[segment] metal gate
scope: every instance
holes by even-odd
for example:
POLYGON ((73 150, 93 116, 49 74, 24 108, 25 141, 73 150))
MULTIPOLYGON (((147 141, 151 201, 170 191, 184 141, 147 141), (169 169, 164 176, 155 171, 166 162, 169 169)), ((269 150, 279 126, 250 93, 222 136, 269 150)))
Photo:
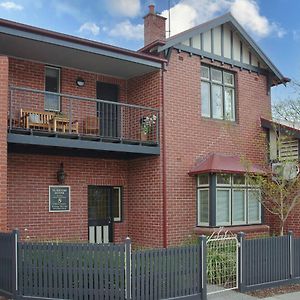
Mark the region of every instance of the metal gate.
POLYGON ((236 235, 226 232, 213 233, 208 239, 207 237, 207 288, 208 294, 213 294, 229 290, 238 289, 239 255, 239 243, 236 235))

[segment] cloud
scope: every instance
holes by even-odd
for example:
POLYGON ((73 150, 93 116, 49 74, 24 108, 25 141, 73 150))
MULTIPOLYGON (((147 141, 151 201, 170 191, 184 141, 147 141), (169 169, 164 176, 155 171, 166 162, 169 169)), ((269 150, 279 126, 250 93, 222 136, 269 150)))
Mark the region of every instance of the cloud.
MULTIPOLYGON (((270 21, 260 13, 259 7, 256 0, 180 0, 177 4, 172 7, 170 11, 171 15, 171 35, 174 35, 185 30, 209 20, 217 16, 230 11, 232 14, 242 26, 256 38, 263 38, 272 34, 274 34, 281 39, 287 32, 278 24, 270 21)), ((166 10, 162 12, 163 17, 168 17, 168 11, 166 10)), ((168 28, 168 21, 167 26, 168 28)))
POLYGON ((141 8, 140 0, 106 0, 106 5, 110 14, 115 15, 129 17, 133 17, 137 16, 140 12, 141 8))
POLYGON ((286 33, 284 29, 280 27, 277 23, 271 22, 264 16, 260 15, 259 7, 256 1, 252 0, 235 0, 232 4, 230 10, 233 15, 244 28, 249 31, 253 33, 256 37, 261 38, 268 36, 274 32, 279 38, 283 37, 286 33))
POLYGON ((293 36, 293 40, 295 41, 299 41, 300 39, 300 30, 293 30, 292 32, 293 36))
POLYGON ((115 25, 115 27, 111 29, 108 33, 111 37, 119 37, 123 38, 127 40, 143 40, 144 36, 144 28, 143 24, 140 24, 134 25, 128 20, 126 20, 122 22, 115 25))
POLYGON ((23 6, 10 1, 5 1, 7 2, 0 2, 0 8, 3 8, 7 10, 15 10, 19 11, 23 10, 23 6))
POLYGON ((100 30, 100 27, 96 24, 93 22, 86 22, 80 26, 79 31, 81 33, 86 33, 91 34, 95 36, 99 34, 100 30))

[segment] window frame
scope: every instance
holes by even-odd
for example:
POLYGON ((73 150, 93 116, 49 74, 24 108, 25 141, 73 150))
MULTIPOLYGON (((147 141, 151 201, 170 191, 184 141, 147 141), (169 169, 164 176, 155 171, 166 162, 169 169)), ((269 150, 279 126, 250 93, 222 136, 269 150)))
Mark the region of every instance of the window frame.
POLYGON ((248 206, 247 208, 248 203, 247 198, 248 189, 246 188, 244 188, 232 187, 232 192, 231 190, 232 195, 232 199, 231 204, 232 208, 231 223, 231 224, 235 226, 236 225, 248 225, 247 221, 248 206), (233 219, 234 211, 234 207, 233 203, 234 199, 234 192, 237 191, 243 191, 244 193, 244 221, 242 222, 238 221, 234 221, 233 219))
POLYGON ((58 110, 46 108, 46 102, 45 100, 48 94, 47 93, 47 92, 51 92, 46 90, 46 76, 47 78, 46 70, 49 69, 53 69, 58 70, 58 90, 57 94, 60 94, 61 88, 61 68, 59 67, 52 66, 48 66, 46 65, 44 69, 44 91, 46 92, 44 96, 44 111, 55 112, 61 112, 61 96, 58 95, 58 110))
MULTIPOLYGON (((123 202, 123 190, 121 186, 113 186, 112 189, 115 190, 119 190, 119 217, 116 217, 112 216, 113 218, 114 223, 119 223, 123 221, 123 206, 122 208, 123 202)), ((112 205, 112 210, 113 208, 113 203, 112 205)))
POLYGON ((232 222, 232 216, 231 218, 232 212, 232 197, 231 188, 229 187, 216 187, 216 200, 215 198, 216 204, 216 222, 217 226, 231 226, 232 222), (218 200, 218 192, 221 191, 229 191, 229 197, 228 201, 229 205, 228 209, 229 217, 229 222, 222 222, 218 223, 217 217, 218 203, 217 198, 218 200))
POLYGON ((202 187, 201 188, 197 188, 197 226, 209 226, 210 214, 210 189, 208 185, 206 188, 202 187), (200 222, 200 217, 199 219, 200 213, 200 199, 199 194, 200 196, 200 191, 207 191, 208 193, 208 222, 200 222))
POLYGON ((249 192, 256 190, 259 194, 259 198, 261 199, 261 190, 257 188, 251 187, 249 188, 247 188, 247 224, 251 225, 254 224, 261 224, 262 220, 262 205, 260 200, 258 201, 259 205, 258 209, 259 217, 258 221, 249 222, 249 192))
POLYGON ((236 77, 236 73, 226 69, 220 68, 206 64, 201 64, 201 68, 208 68, 209 78, 202 77, 201 71, 200 70, 201 90, 202 91, 202 82, 205 82, 209 84, 209 100, 208 104, 209 108, 209 117, 207 114, 203 114, 202 97, 202 92, 201 94, 201 116, 205 118, 210 118, 210 119, 227 121, 232 122, 236 122, 237 118, 237 114, 236 110, 237 106, 236 77), (222 96, 222 118, 218 118, 213 116, 213 102, 212 95, 213 85, 221 86, 222 96), (226 88, 233 89, 233 102, 232 119, 227 119, 226 116, 225 92, 226 88), (216 70, 221 72, 222 82, 212 80, 212 70, 216 70), (232 85, 224 83, 224 73, 232 74, 233 78, 233 83, 232 85))

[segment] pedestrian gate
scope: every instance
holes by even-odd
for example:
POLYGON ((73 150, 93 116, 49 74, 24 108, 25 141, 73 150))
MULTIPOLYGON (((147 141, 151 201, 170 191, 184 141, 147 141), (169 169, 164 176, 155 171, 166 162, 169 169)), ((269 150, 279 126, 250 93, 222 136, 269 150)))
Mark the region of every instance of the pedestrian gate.
POLYGON ((208 294, 212 294, 222 292, 228 290, 238 289, 239 255, 239 243, 236 235, 230 233, 224 232, 226 233, 215 233, 208 237, 207 240, 207 288, 208 294))

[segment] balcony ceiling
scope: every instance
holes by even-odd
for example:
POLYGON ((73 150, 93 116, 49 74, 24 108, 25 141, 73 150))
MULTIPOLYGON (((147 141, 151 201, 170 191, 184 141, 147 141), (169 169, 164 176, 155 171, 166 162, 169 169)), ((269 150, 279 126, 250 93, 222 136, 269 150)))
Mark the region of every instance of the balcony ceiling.
POLYGON ((162 66, 163 60, 153 57, 153 58, 131 51, 99 43, 70 36, 60 34, 12 22, 0 20, 0 54, 22 59, 40 62, 45 64, 76 69, 103 74, 115 77, 126 79, 159 70, 162 66))

